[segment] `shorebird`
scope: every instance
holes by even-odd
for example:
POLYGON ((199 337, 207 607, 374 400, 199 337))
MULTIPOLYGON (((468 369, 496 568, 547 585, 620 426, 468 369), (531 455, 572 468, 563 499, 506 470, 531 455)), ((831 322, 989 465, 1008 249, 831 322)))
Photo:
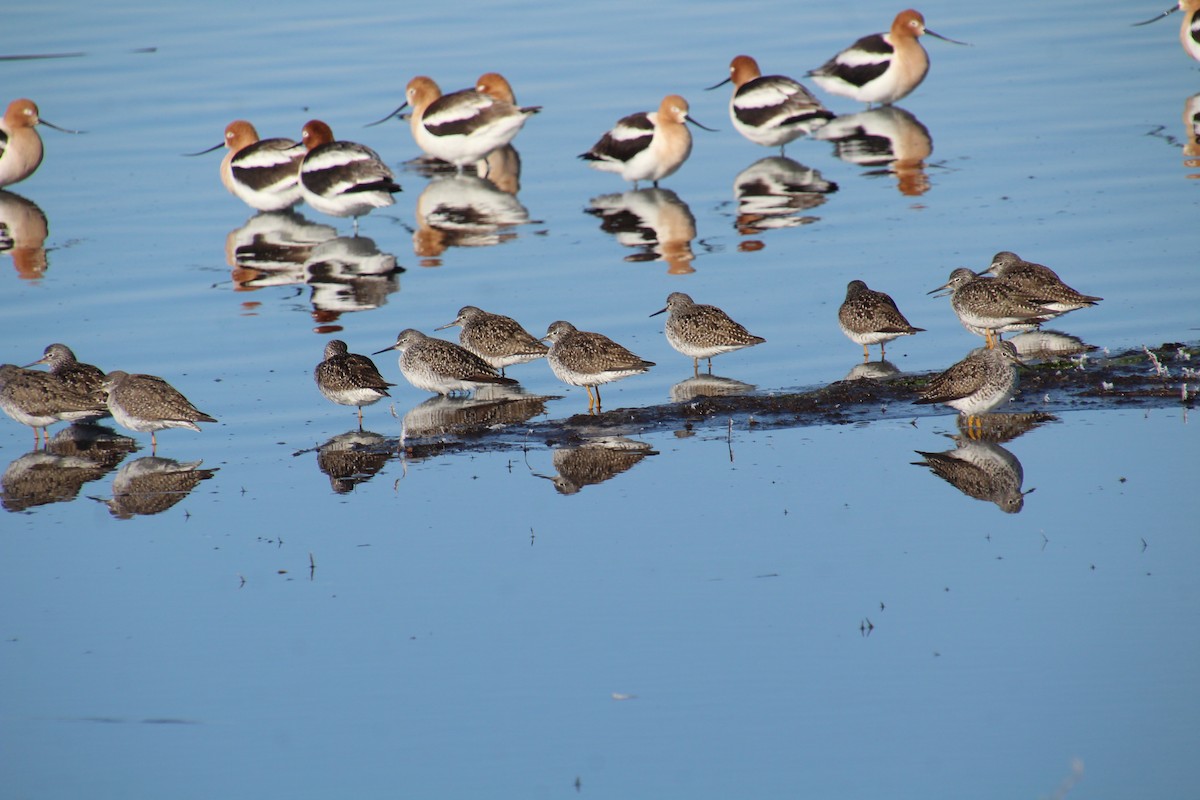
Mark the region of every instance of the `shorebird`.
POLYGON ((1184 10, 1179 37, 1184 50, 1191 58, 1200 61, 1200 0, 1180 0, 1177 4, 1158 15, 1148 20, 1134 24, 1134 26, 1146 25, 1159 20, 1179 10, 1184 10))
POLYGON ((633 182, 635 190, 640 180, 650 180, 656 188, 659 181, 677 171, 691 153, 693 137, 685 124, 689 122, 705 130, 713 131, 689 116, 689 104, 680 95, 668 95, 662 101, 657 112, 640 112, 622 118, 587 151, 578 157, 599 170, 617 173, 625 180, 633 182))
POLYGON ((394 202, 393 193, 401 191, 401 187, 395 182, 393 174, 376 152, 367 146, 351 142, 335 140, 331 128, 321 120, 312 120, 303 125, 302 142, 307 150, 300 167, 300 182, 303 198, 314 210, 334 216, 354 218, 354 230, 357 235, 357 218, 376 208, 391 206, 394 202))
POLYGON ((23 98, 11 101, 0 121, 0 188, 20 182, 35 172, 42 162, 44 153, 42 141, 34 127, 40 124, 67 133, 82 133, 78 131, 61 128, 40 117, 38 106, 30 99, 23 98))
POLYGON ((689 295, 681 292, 673 292, 667 298, 665 307, 649 316, 670 312, 665 325, 665 335, 670 345, 678 352, 693 359, 694 373, 699 375, 698 364, 700 358, 708 359, 708 372, 712 370, 712 357, 766 342, 764 338, 751 334, 741 325, 716 306, 695 303, 689 295))
POLYGON ((367 356, 349 352, 345 341, 334 339, 325 344, 324 359, 314 369, 314 378, 320 393, 335 404, 357 406, 359 428, 362 428, 362 408, 389 396, 388 388, 394 385, 383 378, 373 361, 367 356))
POLYGON ((410 127, 415 143, 427 154, 456 166, 459 170, 484 158, 493 151, 510 143, 530 116, 540 111, 538 106, 519 107, 503 97, 506 89, 509 96, 513 93, 506 80, 493 72, 481 77, 478 86, 443 95, 437 83, 427 76, 415 76, 406 86, 406 101, 387 116, 369 125, 381 124, 411 106, 410 127))
POLYGON ((863 347, 865 363, 869 358, 869 345, 879 344, 881 348, 881 360, 886 360, 885 347, 887 342, 904 335, 910 335, 926 330, 911 325, 888 294, 870 289, 863 280, 851 280, 848 285, 845 299, 838 310, 839 323, 844 335, 863 347))
POLYGON ((461 326, 459 341, 461 345, 481 358, 503 376, 506 367, 531 361, 545 356, 549 348, 510 317, 487 312, 474 306, 463 306, 454 320, 435 329, 440 330, 455 326, 461 326))
POLYGON ((90 398, 100 406, 105 406, 106 394, 103 385, 105 373, 94 365, 78 361, 72 350, 65 344, 55 343, 46 347, 42 358, 27 365, 27 367, 43 364, 48 365, 50 374, 59 379, 77 394, 90 398))
POLYGON ((1002 333, 1031 330, 1056 316, 1054 312, 1029 297, 1015 285, 1003 279, 978 276, 967 268, 957 268, 951 272, 949 282, 927 294, 949 293, 952 307, 964 327, 974 334, 984 336, 990 350, 1002 333))
POLYGON ((416 388, 442 395, 451 395, 455 392, 470 392, 484 384, 516 385, 517 381, 500 375, 494 368, 477 355, 457 344, 428 336, 414 329, 405 329, 399 333, 394 344, 373 354, 377 355, 391 350, 401 351, 398 361, 402 375, 416 388))
POLYGON ((877 103, 889 105, 911 93, 924 80, 929 68, 928 56, 918 39, 925 34, 956 44, 967 44, 940 35, 925 27, 925 20, 920 12, 909 8, 896 16, 888 32, 872 34, 859 39, 852 45, 834 56, 822 66, 806 74, 827 91, 870 104, 877 103))
POLYGON ((260 139, 255 127, 246 120, 235 120, 225 127, 224 142, 189 156, 202 155, 223 147, 228 148, 220 167, 221 181, 228 191, 254 209, 261 211, 276 211, 291 208, 302 200, 302 192, 299 181, 299 170, 306 151, 290 138, 260 139))
POLYGON ((120 370, 107 373, 103 385, 107 393, 107 406, 114 420, 123 427, 138 432, 150 432, 152 440, 152 455, 156 449, 156 432, 167 428, 186 428, 200 432, 197 422, 218 422, 215 418, 198 410, 182 394, 160 377, 143 374, 129 374, 120 370))
POLYGON ((994 256, 989 268, 979 275, 988 274, 1005 280, 1014 285, 1032 299, 1050 311, 1060 314, 1085 307, 1095 305, 1104 298, 1095 296, 1083 295, 1068 285, 1051 269, 1043 265, 1026 261, 1010 251, 1001 251, 994 256))
POLYGON ((827 109, 799 82, 781 75, 763 76, 755 59, 746 55, 737 55, 730 64, 730 77, 708 89, 714 89, 732 81, 735 88, 730 101, 729 112, 733 127, 750 142, 769 147, 779 147, 781 155, 786 144, 819 128, 834 118, 834 114, 827 109))
POLYGON ((963 359, 929 380, 927 384, 918 390, 918 397, 914 402, 920 404, 940 403, 951 406, 967 418, 968 428, 974 423, 978 423, 978 416, 992 410, 1011 399, 1017 387, 1018 379, 1015 365, 1021 363, 1015 347, 1009 342, 1001 341, 993 348, 975 348, 963 359))
POLYGON ((552 370, 558 378, 569 385, 584 386, 589 396, 589 411, 600 409, 601 403, 599 385, 644 372, 655 364, 640 358, 619 344, 599 333, 579 331, 570 322, 556 321, 550 325, 543 340, 552 342, 546 357, 552 370))
POLYGON ((91 398, 77 392, 50 373, 27 369, 11 364, 2 364, 0 368, 0 409, 16 421, 33 428, 35 435, 35 447, 43 433, 48 444, 49 439, 47 426, 59 421, 78 421, 98 418, 104 414, 104 405, 91 398))

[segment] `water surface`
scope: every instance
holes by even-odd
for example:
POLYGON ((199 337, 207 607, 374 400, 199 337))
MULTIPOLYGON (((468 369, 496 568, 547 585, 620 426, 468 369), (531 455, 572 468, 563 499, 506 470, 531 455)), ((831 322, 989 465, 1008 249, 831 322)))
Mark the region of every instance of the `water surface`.
MULTIPOLYGON (((1103 304, 1062 318, 1059 328, 1105 350, 1196 339, 1195 168, 1184 165, 1182 111, 1197 89, 1197 68, 1180 50, 1171 21, 1130 29, 1156 8, 924 5, 930 28, 974 46, 928 41, 934 69, 896 116, 930 155, 894 170, 839 159, 832 142, 794 141, 785 154, 820 187, 779 217, 736 192, 770 152, 732 132, 725 89, 705 93, 740 52, 796 78, 860 35, 884 28, 898 8, 872 2, 852 9, 716 3, 614 4, 588 10, 548 3, 415 9, 372 3, 341 7, 299 2, 279 11, 229 3, 187 8, 57 3, 13 11, 5 54, 85 52, 80 58, 0 62, 8 98, 33 96, 49 120, 87 135, 42 131, 49 154, 37 175, 9 189, 46 218, 45 265, 0 254, 5 362, 30 363, 54 340, 101 367, 163 375, 221 423, 201 432, 165 431, 156 456, 215 471, 153 515, 106 506, 121 468, 150 455, 120 443, 57 500, 3 514, 4 679, 9 690, 0 747, 16 797, 257 795, 734 796, 741 794, 957 796, 1182 796, 1193 783, 1186 749, 1200 704, 1194 687, 1195 527, 1180 494, 1196 483, 1194 426, 1182 409, 1071 412, 997 445, 1021 464, 1019 513, 970 496, 913 461, 954 449, 954 417, 886 413, 874 424, 793 428, 718 422, 691 430, 629 430, 605 468, 511 430, 504 447, 347 456, 319 445, 356 438, 353 411, 331 406, 315 391, 310 373, 333 332, 359 353, 387 347, 402 327, 431 331, 468 303, 512 315, 539 333, 556 318, 606 333, 660 366, 604 390, 606 409, 666 403, 691 366, 667 345, 657 311, 671 290, 722 306, 768 343, 715 361, 717 374, 772 392, 841 380, 861 358, 834 321, 849 279, 888 291, 923 334, 893 343, 888 358, 904 371, 942 370, 977 344, 932 290, 958 265, 981 268, 1002 248, 1049 265, 1103 304), (180 158, 217 142, 230 119, 250 118, 264 135, 294 135, 313 116, 383 154, 405 187, 394 206, 351 225, 304 209, 291 234, 322 249, 287 272, 232 264, 228 254, 265 225, 217 183, 218 157, 180 158), (495 230, 456 230, 424 211, 443 186, 402 165, 418 154, 404 125, 362 127, 398 105, 407 78, 429 73, 450 91, 493 69, 508 75, 521 102, 545 107, 520 134, 521 188, 495 230), (716 133, 697 132, 692 159, 656 193, 640 193, 574 159, 617 119, 676 91, 716 133), (642 230, 619 232, 599 212, 630 200, 642 230)), ((445 423, 422 393, 405 384, 366 414, 367 444, 445 423)), ((538 422, 583 412, 587 398, 536 363, 512 370, 536 400, 521 411, 538 422)), ((6 419, 0 427, 0 459, 10 466, 32 450, 30 431, 6 419)), ((822 96, 842 116, 863 111, 846 99, 822 96)), ((402 383, 392 357, 378 357, 386 375, 402 383)), ((1039 398, 1021 397, 1015 410, 1040 411, 1039 398)), ((1176 382, 1193 363, 1169 363, 1176 382)))

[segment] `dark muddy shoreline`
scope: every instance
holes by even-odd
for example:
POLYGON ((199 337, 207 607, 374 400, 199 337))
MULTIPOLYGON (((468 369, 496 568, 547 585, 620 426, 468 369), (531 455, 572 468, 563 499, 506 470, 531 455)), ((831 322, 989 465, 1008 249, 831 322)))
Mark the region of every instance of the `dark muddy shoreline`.
MULTIPOLYGON (((529 445, 572 446, 600 436, 634 436, 657 430, 701 430, 720 426, 782 428, 950 415, 950 408, 914 404, 915 391, 936 373, 899 373, 886 379, 843 380, 812 389, 759 390, 745 395, 709 396, 639 408, 622 408, 558 419, 533 421, 507 420, 497 410, 506 402, 544 404, 545 398, 527 398, 523 401, 500 401, 488 414, 475 413, 457 422, 451 417, 437 430, 407 431, 402 444, 408 457, 422 458, 448 452, 522 448, 529 445)), ((1185 370, 1200 371, 1200 344, 1164 343, 1148 351, 1138 348, 1114 354, 1089 353, 1083 358, 1031 362, 1021 369, 1019 392, 1004 412, 1044 415, 1086 409, 1194 407, 1200 377, 1188 375, 1185 370)), ((378 444, 391 449, 401 443, 392 438, 378 444)))

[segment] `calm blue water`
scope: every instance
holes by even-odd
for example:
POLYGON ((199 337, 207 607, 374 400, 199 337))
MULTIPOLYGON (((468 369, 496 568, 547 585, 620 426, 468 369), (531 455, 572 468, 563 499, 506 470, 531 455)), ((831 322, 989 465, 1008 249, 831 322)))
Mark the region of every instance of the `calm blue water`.
MULTIPOLYGON (((1107 350, 1197 339, 1196 168, 1184 166, 1182 114, 1200 75, 1178 46, 1176 19, 1130 29, 1160 7, 926 4, 928 26, 973 47, 927 41, 934 69, 904 105, 933 145, 923 170, 897 175, 838 159, 830 142, 795 141, 786 155, 838 186, 791 215, 748 223, 734 190, 740 174, 773 152, 741 140, 728 123, 726 88, 706 94, 738 52, 756 56, 765 71, 800 76, 861 34, 885 28, 898 7, 617 3, 581 11, 570 5, 474 3, 443 11, 372 3, 343 8, 303 2, 275 12, 224 2, 193 8, 53 3, 8 14, 6 55, 85 51, 81 58, 0 61, 4 97, 32 96, 48 120, 87 135, 42 131, 48 158, 36 175, 10 189, 46 216, 45 269, 0 254, 2 362, 29 363, 55 340, 105 368, 162 374, 221 424, 161 434, 157 456, 218 470, 154 516, 106 506, 119 471, 94 465, 58 502, 15 509, 1 516, 2 677, 9 690, 0 728, 0 761, 13 797, 256 796, 842 796, 1184 796, 1195 782, 1187 765, 1200 700, 1194 687, 1195 525, 1178 494, 1195 486, 1195 425, 1181 410, 1070 412, 990 451, 1028 493, 1018 514, 964 494, 913 461, 954 449, 954 417, 890 414, 869 425, 638 431, 616 455, 549 449, 514 427, 503 448, 351 460, 359 482, 330 483, 340 460, 315 448, 356 427, 353 412, 325 403, 310 375, 332 330, 359 353, 383 349, 406 326, 431 331, 469 303, 514 316, 538 333, 556 318, 606 333, 660 366, 605 389, 605 408, 662 404, 690 370, 649 316, 672 290, 723 306, 768 344, 717 359, 717 373, 770 391, 838 381, 860 360, 834 319, 850 278, 890 292, 922 334, 888 348, 901 370, 943 369, 977 344, 932 290, 958 265, 981 268, 1002 248, 1050 265, 1103 304, 1060 320, 1066 331, 1107 350), (450 91, 493 69, 507 75, 521 102, 545 107, 520 134, 521 190, 499 230, 431 230, 424 213, 437 185, 404 170, 396 205, 361 220, 362 243, 346 243, 351 223, 311 213, 292 233, 325 243, 306 267, 250 273, 232 267, 227 252, 265 225, 218 184, 218 156, 181 158, 218 142, 230 119, 250 118, 263 135, 293 135, 313 116, 400 166, 418 154, 405 125, 362 126, 395 108, 410 76, 429 73, 450 91), (715 133, 697 132, 692 160, 662 185, 674 194, 643 212, 664 225, 657 250, 607 232, 594 212, 630 187, 574 159, 622 114, 651 108, 675 91, 715 133)), ((365 415, 383 442, 437 423, 423 394, 405 384, 365 415)), ((551 420, 582 412, 587 398, 536 363, 512 370, 531 394, 560 397, 528 411, 551 420)), ((9 467, 31 451, 29 429, 3 419, 0 458, 9 467)), ((840 115, 862 110, 841 97, 822 98, 840 115)), ((143 435, 121 465, 150 455, 143 435)), ((401 381, 392 356, 378 357, 386 375, 401 381)))

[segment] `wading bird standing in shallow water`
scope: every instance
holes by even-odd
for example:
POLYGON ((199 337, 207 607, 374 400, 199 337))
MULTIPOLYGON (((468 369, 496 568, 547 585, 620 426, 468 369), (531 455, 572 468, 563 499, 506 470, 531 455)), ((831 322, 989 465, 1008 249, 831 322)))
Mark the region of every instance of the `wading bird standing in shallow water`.
POLYGON ((1180 30, 1180 40, 1184 50, 1191 58, 1200 61, 1200 0, 1180 0, 1177 4, 1158 15, 1148 20, 1134 24, 1134 26, 1146 25, 1159 20, 1179 10, 1185 11, 1180 30))
POLYGON ((78 421, 98 418, 104 414, 104 405, 91 398, 77 392, 50 373, 27 369, 11 364, 2 364, 0 368, 0 409, 13 419, 34 429, 36 445, 41 439, 41 433, 45 433, 45 442, 49 442, 47 426, 59 421, 78 421))
POLYGON ((650 180, 656 188, 658 181, 673 174, 689 156, 692 148, 692 138, 686 124, 690 122, 700 128, 712 131, 689 116, 689 104, 680 95, 668 95, 662 101, 657 112, 640 112, 622 118, 587 151, 578 157, 599 170, 617 173, 625 180, 633 182, 635 190, 640 180, 650 180))
POLYGON ((576 386, 583 386, 587 391, 589 399, 589 410, 599 410, 601 405, 599 385, 644 372, 655 364, 640 358, 619 344, 599 333, 580 331, 566 321, 556 321, 550 325, 543 340, 552 342, 546 358, 556 376, 565 383, 576 386))
POLYGON ((770 147, 779 147, 781 155, 786 144, 821 127, 835 117, 804 86, 790 78, 778 75, 763 76, 754 58, 741 54, 732 60, 730 67, 731 76, 708 89, 714 89, 732 81, 735 88, 729 106, 730 117, 735 129, 753 143, 770 147))
POLYGON ((349 352, 345 342, 334 338, 326 344, 323 361, 315 367, 314 376, 319 391, 329 400, 340 405, 357 406, 359 428, 362 428, 362 408, 389 396, 388 387, 395 385, 384 380, 373 361, 367 356, 349 352))
POLYGON ((104 387, 107 393, 107 406, 114 420, 123 427, 138 432, 150 432, 152 439, 152 455, 156 449, 156 432, 167 428, 187 428, 199 432, 198 422, 217 423, 216 419, 198 410, 182 394, 160 377, 143 374, 129 374, 123 371, 114 371, 107 374, 104 381, 104 387))
POLYGON ((300 183, 304 200, 316 211, 334 216, 354 218, 354 231, 357 236, 358 224, 357 218, 376 208, 387 207, 394 203, 393 193, 401 191, 401 187, 395 182, 393 173, 374 150, 358 143, 335 140, 331 128, 321 120, 311 120, 303 126, 302 141, 307 151, 300 166, 300 183))
POLYGON ((506 367, 531 361, 545 356, 548 350, 547 346, 528 332, 512 318, 502 315, 490 313, 473 306, 463 306, 454 320, 435 329, 440 330, 461 325, 460 344, 481 358, 503 375, 506 367))
POLYGON ((1017 387, 1018 377, 1015 365, 1022 363, 1012 342, 1000 342, 993 348, 976 348, 963 359, 929 380, 927 384, 918 390, 918 398, 914 402, 920 404, 941 403, 953 407, 966 417, 969 429, 973 424, 982 427, 977 417, 994 409, 1011 399, 1017 387))
POLYGON ((994 256, 989 268, 979 275, 989 274, 1006 281, 1015 286, 1040 305, 1058 315, 1074 310, 1095 305, 1104 298, 1095 296, 1083 295, 1068 285, 1051 269, 1043 265, 1025 261, 1011 251, 1001 251, 994 256))
POLYGON ((695 303, 689 295, 681 292, 673 292, 667 298, 666 307, 649 316, 670 312, 664 330, 669 345, 682 354, 693 358, 694 374, 698 375, 698 361, 702 358, 708 359, 708 372, 712 372, 712 357, 728 352, 763 343, 766 339, 749 333, 746 328, 732 319, 722 310, 715 306, 695 303))
POLYGON ((965 328, 974 334, 984 336, 989 349, 994 347, 1002 333, 1033 330, 1055 316, 1054 312, 1032 299, 1014 284, 1000 278, 980 277, 967 268, 957 268, 951 272, 949 282, 927 294, 949 293, 952 308, 965 328))
POLYGON ((508 82, 496 73, 488 73, 481 77, 476 88, 462 90, 443 95, 435 81, 425 76, 416 76, 406 85, 406 102, 382 119, 370 124, 379 124, 411 107, 410 126, 415 142, 426 154, 456 166, 460 170, 487 157, 491 152, 510 143, 530 116, 540 111, 538 106, 519 107, 505 97, 513 94, 508 82))
POLYGON ((468 393, 485 384, 515 385, 517 381, 500 375, 494 368, 478 356, 458 344, 428 336, 414 329, 406 329, 398 334, 396 342, 391 346, 378 351, 374 355, 393 350, 400 351, 399 368, 406 379, 416 388, 442 395, 451 395, 456 392, 468 393))
POLYGON ((277 211, 290 208, 301 201, 302 193, 299 181, 300 166, 306 153, 294 140, 286 138, 261 139, 253 125, 246 120, 235 120, 226 127, 224 141, 208 149, 188 155, 195 156, 202 155, 223 147, 228 148, 220 167, 221 181, 228 191, 254 209, 261 211, 277 211))
POLYGON ((924 80, 929 68, 928 55, 917 39, 925 34, 956 44, 966 44, 940 35, 925 27, 925 20, 920 12, 909 8, 896 16, 888 32, 865 36, 834 56, 822 66, 807 73, 820 87, 832 93, 842 95, 869 104, 878 103, 889 105, 908 95, 924 80))
POLYGON ((39 124, 67 133, 75 134, 80 132, 59 127, 40 117, 38 106, 31 99, 21 98, 11 102, 0 120, 0 187, 18 183, 31 175, 40 166, 44 154, 42 140, 34 128, 39 124))
POLYGON ((838 316, 840 327, 846 336, 863 347, 865 363, 869 358, 868 345, 879 344, 881 348, 881 360, 885 360, 885 346, 887 342, 904 335, 911 335, 925 330, 911 325, 899 310, 894 301, 887 293, 871 290, 862 280, 851 280, 848 285, 845 299, 839 309, 838 316))

